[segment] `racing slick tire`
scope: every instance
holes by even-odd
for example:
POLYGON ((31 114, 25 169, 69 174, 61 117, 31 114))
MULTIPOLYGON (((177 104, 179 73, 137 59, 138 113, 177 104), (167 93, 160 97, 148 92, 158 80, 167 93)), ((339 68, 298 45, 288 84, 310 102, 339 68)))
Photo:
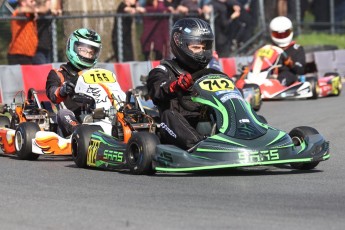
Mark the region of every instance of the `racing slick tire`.
MULTIPOLYGON (((310 135, 319 134, 319 132, 315 129, 311 127, 305 126, 301 126, 293 129, 289 132, 289 135, 293 141, 294 145, 296 146, 300 145, 303 140, 308 136, 310 135)), ((310 163, 291 163, 290 165, 293 169, 304 170, 310 170, 315 168, 319 163, 320 162, 312 162, 310 163)))
POLYGON ((127 144, 126 152, 125 157, 126 155, 126 161, 131 173, 137 175, 151 175, 155 173, 155 171, 152 166, 152 161, 156 150, 156 146, 160 143, 159 138, 154 134, 147 132, 138 132, 133 134, 127 144))
POLYGON ((0 116, 0 127, 2 127, 9 128, 10 126, 10 121, 8 117, 6 116, 0 116))
POLYGON ((38 124, 33 122, 25 122, 18 124, 18 127, 16 128, 15 137, 15 146, 16 154, 20 160, 36 160, 39 156, 39 154, 36 154, 32 152, 32 139, 35 138, 36 133, 41 130, 38 124))
POLYGON ((265 117, 261 115, 257 115, 259 120, 260 121, 265 124, 268 124, 267 119, 265 117))
POLYGON ((312 99, 317 99, 320 91, 318 83, 318 81, 317 77, 313 77, 315 76, 307 78, 310 83, 311 87, 310 85, 311 89, 309 90, 311 90, 313 95, 309 98, 312 99))
POLYGON ((87 166, 87 156, 89 144, 91 137, 92 133, 96 132, 97 131, 103 131, 102 127, 98 125, 82 125, 79 127, 73 132, 71 141, 72 147, 72 158, 76 165, 80 168, 86 168, 87 166))

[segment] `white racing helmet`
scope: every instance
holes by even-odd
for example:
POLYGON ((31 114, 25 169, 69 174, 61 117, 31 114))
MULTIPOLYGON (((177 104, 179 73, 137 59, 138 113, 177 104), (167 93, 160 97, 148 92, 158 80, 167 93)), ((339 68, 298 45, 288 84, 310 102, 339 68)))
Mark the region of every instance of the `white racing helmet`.
POLYGON ((283 16, 279 16, 275 18, 270 22, 270 28, 271 38, 274 43, 280 47, 284 47, 288 46, 291 42, 293 38, 293 29, 291 20, 288 18, 283 16))

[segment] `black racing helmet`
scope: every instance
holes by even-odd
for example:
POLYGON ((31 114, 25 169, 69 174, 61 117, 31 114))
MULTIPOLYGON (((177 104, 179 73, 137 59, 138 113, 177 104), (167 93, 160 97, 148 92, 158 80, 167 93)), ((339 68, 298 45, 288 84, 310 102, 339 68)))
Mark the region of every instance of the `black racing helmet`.
POLYGON ((177 21, 174 25, 171 32, 171 41, 170 39, 172 53, 173 53, 177 60, 188 67, 193 70, 199 70, 205 68, 208 64, 212 58, 212 50, 213 46, 214 36, 209 24, 201 19, 195 18, 184 18, 177 21), (188 47, 189 44, 194 44, 197 43, 202 43, 206 46, 205 50, 197 53, 193 53, 188 47))

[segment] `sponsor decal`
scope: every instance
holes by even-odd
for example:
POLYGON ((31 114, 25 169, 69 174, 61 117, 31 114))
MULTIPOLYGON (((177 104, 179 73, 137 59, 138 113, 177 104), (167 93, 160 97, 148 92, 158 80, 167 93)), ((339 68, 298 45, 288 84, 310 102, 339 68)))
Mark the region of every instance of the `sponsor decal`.
POLYGON ((123 162, 123 152, 121 152, 110 150, 105 150, 103 156, 104 159, 117 162, 123 162))
POLYGON ((163 129, 169 133, 169 135, 175 138, 178 136, 166 125, 166 124, 162 122, 160 125, 161 129, 163 129))
POLYGON ((96 166, 96 162, 97 152, 100 146, 101 141, 97 140, 92 140, 91 138, 90 144, 88 148, 87 157, 87 165, 92 166, 96 166))
POLYGON ((186 28, 183 30, 187 33, 191 33, 191 30, 188 28, 186 28))
POLYGON ((220 99, 222 102, 223 103, 227 101, 228 100, 232 99, 236 99, 243 100, 243 97, 238 94, 235 92, 231 92, 221 97, 220 99))
POLYGON ((98 104, 103 102, 107 102, 107 100, 108 96, 106 95, 105 95, 103 100, 101 97, 101 90, 98 88, 94 88, 89 85, 89 86, 86 92, 87 94, 91 94, 94 99, 97 105, 98 104))
POLYGON ((72 119, 69 115, 65 115, 67 116, 64 116, 66 120, 70 125, 75 126, 79 124, 75 121, 73 120, 72 119))
POLYGON ((154 68, 156 68, 160 69, 166 72, 167 72, 167 68, 163 65, 159 65, 154 68))
POLYGON ((239 123, 250 123, 250 120, 248 119, 241 119, 240 118, 239 123))
POLYGON ((255 162, 274 161, 279 160, 280 158, 278 149, 274 149, 270 150, 266 150, 249 152, 242 152, 238 153, 238 158, 239 156, 240 161, 245 162, 255 162))

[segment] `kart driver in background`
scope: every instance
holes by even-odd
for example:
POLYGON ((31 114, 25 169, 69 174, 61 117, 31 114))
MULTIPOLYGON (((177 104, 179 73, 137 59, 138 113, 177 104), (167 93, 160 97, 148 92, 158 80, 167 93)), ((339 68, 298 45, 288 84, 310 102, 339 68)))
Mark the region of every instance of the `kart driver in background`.
POLYGON ((283 62, 283 66, 279 68, 278 73, 278 79, 282 85, 288 86, 292 84, 298 80, 298 75, 303 75, 305 72, 305 52, 303 47, 292 40, 293 38, 293 29, 291 20, 286 17, 282 16, 278 16, 270 21, 270 30, 272 42, 277 46, 283 49, 284 51, 282 54, 283 62))
POLYGON ((214 36, 209 24, 201 19, 195 18, 184 18, 177 21, 174 25, 171 32, 170 42, 171 50, 175 57, 171 60, 162 60, 159 65, 150 71, 147 80, 147 85, 149 94, 154 104, 158 107, 161 119, 161 126, 160 131, 162 143, 173 144, 183 149, 189 149, 205 138, 204 136, 198 133, 195 128, 201 115, 201 109, 200 105, 191 101, 191 92, 189 89, 194 83, 191 74, 206 68, 212 58, 212 48, 214 36))
MULTIPOLYGON (((79 105, 71 99, 74 93, 74 89, 80 73, 82 70, 86 70, 94 67, 97 62, 101 48, 101 38, 99 34, 90 29, 81 28, 74 31, 70 36, 67 42, 66 49, 66 54, 68 61, 67 63, 60 66, 60 69, 56 70, 54 69, 49 72, 46 83, 46 93, 48 98, 55 104, 59 104, 60 109, 57 114, 57 121, 58 125, 61 130, 64 137, 70 136, 80 123, 78 119, 81 113, 81 109, 79 105)), ((124 93, 119 88, 119 92, 123 93, 122 97, 124 98, 124 93)))

